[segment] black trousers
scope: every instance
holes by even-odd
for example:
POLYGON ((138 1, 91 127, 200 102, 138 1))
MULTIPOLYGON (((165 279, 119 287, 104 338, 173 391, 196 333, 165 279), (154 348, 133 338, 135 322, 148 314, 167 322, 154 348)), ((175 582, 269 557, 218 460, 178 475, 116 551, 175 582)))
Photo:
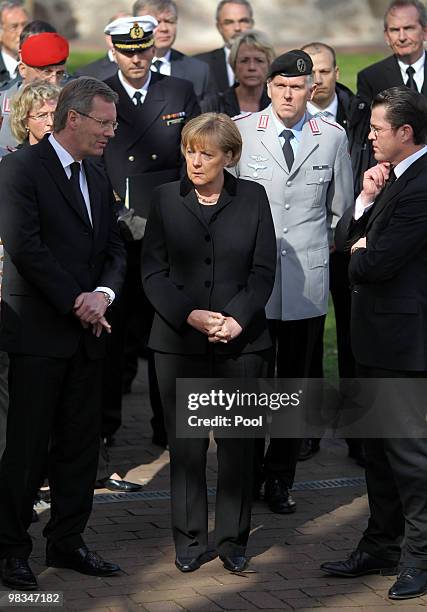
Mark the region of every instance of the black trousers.
MULTIPOLYGON (((380 558, 399 561, 401 567, 414 567, 427 570, 427 439, 401 438, 387 439, 365 439, 364 444, 366 459, 366 474, 370 513, 368 525, 358 546, 362 550, 380 558)), ((427 372, 413 372, 373 368, 357 364, 357 373, 360 378, 408 378, 427 377, 427 372)))
MULTIPOLYGON (((278 378, 305 378, 314 376, 312 372, 314 351, 323 329, 325 315, 317 317, 292 321, 269 320, 269 326, 275 349, 269 364, 269 377, 273 377, 276 373, 278 378)), ((290 489, 294 481, 298 456, 302 440, 294 438, 271 438, 264 457, 264 440, 256 439, 255 470, 255 478, 259 481, 271 478, 281 478, 290 489)))
POLYGON ((97 467, 101 416, 100 396, 102 376, 102 360, 93 361, 88 359, 84 349, 82 345, 71 359, 59 359, 26 355, 10 354, 9 379, 9 406, 6 447, 0 466, 0 556, 28 557, 32 549, 32 541, 27 531, 31 521, 33 503, 44 471, 48 454, 48 475, 51 491, 51 517, 43 532, 48 539, 64 551, 72 550, 84 544, 81 535, 84 530, 92 509, 93 491, 97 467))
MULTIPOLYGON (((155 363, 164 412, 170 450, 172 513, 172 526, 177 556, 194 557, 206 552, 208 544, 208 507, 206 477, 206 456, 210 439, 185 439, 176 437, 176 420, 185 415, 176 414, 176 378, 198 378, 219 377, 224 378, 259 377, 267 375, 267 355, 262 353, 217 358, 213 355, 179 355, 155 353, 155 363)), ((253 466, 253 439, 217 438, 218 471, 215 522, 215 547, 220 555, 244 555, 249 535, 251 516, 253 466)))

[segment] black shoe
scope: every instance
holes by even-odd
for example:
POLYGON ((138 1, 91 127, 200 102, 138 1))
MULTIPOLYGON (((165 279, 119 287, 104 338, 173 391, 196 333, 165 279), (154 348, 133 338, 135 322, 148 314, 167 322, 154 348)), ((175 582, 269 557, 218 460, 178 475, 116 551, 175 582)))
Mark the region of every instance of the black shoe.
POLYGON ((309 459, 313 457, 320 449, 320 442, 316 439, 317 440, 307 439, 303 439, 298 457, 298 461, 304 461, 309 459))
POLYGON ((84 574, 96 576, 111 576, 121 571, 119 566, 113 563, 104 561, 97 553, 89 551, 85 545, 70 552, 59 551, 54 545, 48 543, 46 551, 46 564, 48 567, 65 568, 72 569, 84 574))
POLYGON ((242 572, 246 570, 248 566, 249 561, 246 556, 221 556, 220 554, 220 558, 223 562, 223 565, 225 569, 231 572, 242 572))
POLYGON ((267 479, 265 489, 264 499, 267 501, 269 508, 272 512, 281 514, 292 513, 296 511, 296 504, 289 492, 287 485, 279 478, 267 479))
POLYGON ((11 589, 24 590, 38 590, 38 583, 28 563, 27 559, 11 557, 8 557, 1 560, 1 573, 3 585, 11 589))
POLYGON ((389 590, 388 595, 390 599, 402 600, 421 596, 427 593, 427 571, 419 568, 405 568, 400 573, 396 581, 389 590))
POLYGON ((186 557, 178 555, 176 556, 175 563, 176 567, 183 573, 190 572, 194 571, 198 569, 204 564, 209 562, 216 558, 219 554, 214 550, 210 549, 196 557, 186 557))
POLYGON ((200 557, 189 558, 185 557, 181 557, 177 556, 175 560, 175 565, 181 572, 185 573, 194 571, 200 568, 201 564, 200 557))
POLYGON ((141 490, 144 486, 124 480, 119 480, 111 478, 97 480, 96 488, 105 488, 111 491, 118 492, 136 492, 141 490))
POLYGON ((378 558, 356 548, 347 560, 334 562, 329 562, 323 563, 320 567, 321 570, 329 574, 348 577, 356 577, 369 574, 373 574, 392 575, 397 573, 397 562, 378 558))

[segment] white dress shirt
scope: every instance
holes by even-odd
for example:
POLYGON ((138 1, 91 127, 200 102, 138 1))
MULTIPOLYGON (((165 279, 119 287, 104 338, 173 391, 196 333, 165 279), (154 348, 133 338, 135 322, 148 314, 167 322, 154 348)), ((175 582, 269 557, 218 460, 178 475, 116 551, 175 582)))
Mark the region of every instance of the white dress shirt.
POLYGON ((314 116, 323 114, 325 118, 329 115, 335 122, 336 120, 338 109, 338 98, 335 92, 334 97, 330 104, 326 108, 322 109, 315 105, 313 101, 307 102, 307 110, 310 114, 314 116))
POLYGON ((229 63, 230 49, 231 48, 225 47, 224 48, 225 58, 225 62, 226 66, 229 85, 230 87, 234 85, 235 79, 235 77, 234 72, 229 63))
POLYGON ((282 149, 285 142, 284 136, 281 136, 283 130, 288 129, 292 132, 294 137, 290 141, 291 146, 294 154, 295 159, 299 144, 301 140, 303 127, 306 120, 306 116, 305 113, 301 120, 291 128, 287 128, 279 119, 273 110, 272 115, 279 139, 282 149))
MULTIPOLYGON (((50 143, 55 151, 68 179, 71 177, 71 164, 76 161, 71 155, 55 138, 53 134, 50 134, 48 138, 50 143)), ((86 206, 91 225, 93 225, 88 186, 82 162, 79 161, 80 168, 79 181, 80 187, 86 206)), ((113 302, 115 295, 113 290, 107 287, 98 287, 93 291, 98 291, 107 293, 113 302)))
MULTIPOLYGON (((424 82, 424 72, 425 56, 425 52, 423 51, 422 55, 415 63, 411 65, 414 68, 415 72, 413 75, 413 77, 420 93, 424 82)), ((402 62, 403 61, 398 60, 398 64, 402 74, 403 82, 406 84, 408 80, 407 67, 408 69, 409 65, 402 62)))
POLYGON ((164 56, 160 58, 155 56, 152 61, 151 68, 152 72, 159 72, 164 75, 171 76, 171 50, 169 50, 164 56), (157 61, 161 62, 160 70, 159 71, 153 63, 157 61))
POLYGON ((17 75, 17 69, 19 62, 19 61, 15 59, 8 54, 2 50, 1 49, 1 53, 3 61, 11 79, 15 78, 17 75))
POLYGON ((148 76, 142 88, 136 89, 129 84, 124 78, 121 71, 119 69, 118 73, 118 77, 122 85, 134 104, 137 105, 137 100, 133 97, 136 92, 141 92, 141 100, 140 104, 143 104, 147 94, 149 85, 151 80, 151 74, 152 73, 148 72, 148 76))

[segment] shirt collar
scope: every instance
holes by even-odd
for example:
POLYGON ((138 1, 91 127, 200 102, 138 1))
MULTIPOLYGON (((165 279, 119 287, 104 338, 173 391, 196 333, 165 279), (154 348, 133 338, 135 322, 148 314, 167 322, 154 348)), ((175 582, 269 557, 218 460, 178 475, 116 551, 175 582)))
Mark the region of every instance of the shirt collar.
POLYGON ((338 110, 338 98, 336 92, 332 101, 326 108, 322 109, 318 107, 310 100, 307 104, 307 110, 311 115, 316 116, 317 113, 327 112, 331 114, 335 120, 336 119, 338 110))
MULTIPOLYGON (((64 169, 69 166, 76 161, 72 156, 55 138, 53 134, 50 134, 48 137, 49 142, 54 149, 64 169)), ((81 162, 79 162, 81 166, 81 162)))
POLYGON ((273 121, 277 131, 278 136, 282 136, 281 135, 284 129, 290 129, 293 134, 295 139, 299 142, 301 138, 302 130, 307 118, 306 112, 299 122, 295 124, 292 128, 286 128, 280 119, 276 115, 272 108, 272 113, 273 121))
POLYGON ((169 49, 165 55, 161 57, 154 56, 152 63, 153 63, 158 60, 167 65, 170 65, 171 63, 171 49, 169 49))
POLYGON ((129 96, 132 99, 135 93, 135 92, 139 91, 145 98, 151 79, 151 71, 148 72, 148 77, 142 88, 136 89, 129 84, 124 78, 120 69, 118 72, 118 77, 122 85, 129 96))
POLYGON ((398 178, 418 159, 427 153, 427 146, 424 146, 423 148, 417 151, 400 162, 393 168, 396 178, 398 178))
POLYGON ((15 78, 17 71, 17 67, 19 62, 2 50, 1 51, 2 58, 6 68, 8 71, 11 78, 15 78))
MULTIPOLYGON (((415 71, 416 74, 424 68, 425 58, 425 52, 423 52, 421 56, 415 63, 411 64, 415 71)), ((403 73, 406 73, 407 67, 408 69, 409 64, 405 64, 405 63, 398 59, 398 63, 400 68, 403 73)))

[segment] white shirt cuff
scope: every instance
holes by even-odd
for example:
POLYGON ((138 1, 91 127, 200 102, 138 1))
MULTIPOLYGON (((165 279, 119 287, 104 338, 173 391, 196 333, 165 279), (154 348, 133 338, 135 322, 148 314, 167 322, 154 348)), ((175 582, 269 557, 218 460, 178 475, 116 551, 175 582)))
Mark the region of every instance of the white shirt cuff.
POLYGON ((356 221, 362 217, 365 212, 371 208, 374 203, 374 201, 371 202, 366 205, 363 205, 361 201, 361 195, 359 195, 357 199, 356 199, 354 212, 353 216, 356 221))
POLYGON ((111 300, 111 304, 114 301, 115 297, 115 292, 111 289, 107 287, 104 287, 100 286, 95 289, 94 292, 104 292, 108 294, 111 300))

